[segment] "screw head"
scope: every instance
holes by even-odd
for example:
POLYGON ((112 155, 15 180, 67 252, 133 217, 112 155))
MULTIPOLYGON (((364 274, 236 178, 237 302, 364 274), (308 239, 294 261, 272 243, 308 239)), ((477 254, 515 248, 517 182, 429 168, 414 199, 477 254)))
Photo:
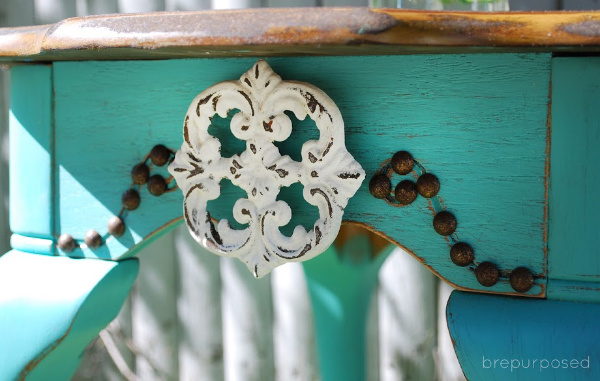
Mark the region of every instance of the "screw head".
POLYGON ((417 195, 416 187, 413 181, 408 180, 404 180, 397 184, 395 191, 395 197, 397 201, 398 201, 400 205, 407 205, 412 203, 416 199, 417 195))
POLYGON ((397 174, 401 175, 405 175, 409 173, 413 170, 414 164, 414 160, 412 156, 409 152, 405 151, 397 151, 393 156, 391 162, 391 167, 397 174))
POLYGON ((115 216, 108 220, 107 229, 110 234, 116 237, 119 237, 123 235, 125 230, 125 226, 124 222, 120 217, 116 216, 115 216))
POLYGON ((499 271, 497 267, 493 263, 489 262, 483 262, 477 266, 475 270, 475 274, 477 279, 480 284, 486 287, 490 287, 496 284, 498 280, 499 276, 499 271))
POLYGON ((462 242, 458 242, 452 246, 450 252, 450 256, 453 263, 459 266, 463 267, 468 265, 473 262, 474 258, 474 252, 472 248, 469 244, 462 242))
POLYGON ((433 226, 436 232, 441 235, 446 236, 450 235, 456 231, 457 225, 457 221, 455 217, 452 213, 445 211, 441 211, 434 216, 433 222, 433 226))
POLYGON ((150 156, 152 163, 158 166, 162 166, 167 163, 171 156, 171 152, 168 148, 161 144, 160 144, 153 147, 150 153, 150 156))
POLYGON ((65 253, 69 253, 73 252, 73 251, 77 245, 74 239, 70 234, 64 233, 58 238, 57 244, 58 248, 65 252, 65 253))
POLYGON ((165 179, 160 175, 154 175, 149 178, 148 183, 148 189, 152 195, 156 196, 160 196, 161 195, 167 190, 167 184, 165 179))
POLYGON ((418 178, 417 183, 417 190, 420 195, 424 197, 429 198, 434 197, 438 193, 440 188, 440 184, 438 178, 434 175, 430 173, 424 173, 418 178))
POLYGON ((530 290, 534 283, 534 277, 530 270, 524 267, 518 267, 511 272, 510 277, 510 282, 511 286, 515 291, 519 292, 524 293, 530 290))
POLYGON ((130 188, 123 193, 122 198, 122 204, 125 209, 130 210, 134 210, 138 208, 140 204, 141 200, 139 193, 136 189, 130 188))
POLYGON ((144 163, 139 163, 132 168, 131 175, 132 179, 135 184, 143 185, 144 184, 148 181, 150 171, 149 170, 148 166, 144 163))
POLYGON ((379 199, 383 199, 389 196, 391 191, 391 184, 390 180, 386 175, 382 174, 377 174, 370 180, 369 187, 369 191, 374 197, 379 199))
POLYGON ((96 249, 102 245, 102 239, 100 235, 97 231, 93 230, 89 230, 86 234, 84 240, 85 244, 91 249, 96 249))

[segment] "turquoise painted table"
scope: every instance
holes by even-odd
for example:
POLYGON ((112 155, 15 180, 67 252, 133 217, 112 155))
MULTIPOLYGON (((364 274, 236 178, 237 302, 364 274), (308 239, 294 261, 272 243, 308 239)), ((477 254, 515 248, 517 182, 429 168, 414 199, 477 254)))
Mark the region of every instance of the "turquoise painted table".
MULTIPOLYGON (((263 10, 88 17, 67 20, 56 25, 0 30, 0 58, 11 66, 10 119, 10 207, 13 250, 0 259, 0 379, 67 379, 74 371, 85 345, 116 315, 137 274, 137 251, 182 222, 183 195, 166 168, 188 135, 185 113, 196 95, 221 81, 236 80, 262 59, 284 80, 307 82, 323 90, 335 103, 343 118, 345 146, 366 176, 343 210, 343 223, 363 226, 408 251, 442 279, 457 288, 447 305, 448 322, 463 371, 468 379, 598 379, 600 375, 600 254, 600 203, 596 195, 600 185, 600 58, 594 57, 600 46, 600 13, 446 13, 349 8, 343 9, 263 10)), ((315 312, 323 380, 360 380, 364 378, 364 312, 386 251, 358 266, 347 266, 335 256, 333 247, 305 265, 315 312)), ((302 185, 296 183, 282 187, 277 199, 289 203, 292 221, 280 230, 289 237, 297 224, 310 231, 320 211, 304 199, 302 185)), ((248 147, 228 127, 238 109, 233 107, 211 118, 208 132, 220 140, 222 157, 236 157, 248 147)), ((320 137, 312 119, 299 120, 291 112, 292 136, 275 146, 296 161, 313 160, 302 151, 303 142, 320 137)), ((221 180, 219 198, 207 202, 213 220, 226 219, 240 229, 232 210, 237 198, 252 197, 228 180, 221 180)), ((310 113, 325 112, 323 105, 306 96, 310 113)), ((203 173, 194 166, 189 177, 203 173)))

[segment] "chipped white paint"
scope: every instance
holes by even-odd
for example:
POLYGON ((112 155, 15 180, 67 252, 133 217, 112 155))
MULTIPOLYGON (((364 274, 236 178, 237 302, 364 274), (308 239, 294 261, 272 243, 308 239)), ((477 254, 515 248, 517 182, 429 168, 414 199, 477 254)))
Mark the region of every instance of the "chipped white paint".
POLYGON ((357 190, 365 177, 364 171, 345 148, 343 119, 337 106, 324 92, 307 83, 284 81, 261 59, 237 81, 222 82, 209 88, 198 95, 189 107, 184 124, 184 141, 169 169, 184 195, 184 218, 193 237, 211 252, 224 256, 237 257, 246 264, 256 277, 262 277, 276 267, 287 262, 307 260, 323 252, 335 239, 341 223, 344 207, 357 190), (302 226, 296 226, 291 237, 284 236, 278 228, 291 222, 291 209, 286 202, 276 200, 280 187, 289 186, 299 181, 304 187, 303 195, 307 202, 318 207, 320 217, 308 233, 302 226), (224 177, 247 192, 248 198, 238 199, 233 208, 233 215, 237 222, 249 225, 243 230, 233 230, 227 220, 222 220, 215 226, 206 207, 208 201, 220 196, 220 182, 224 177), (273 142, 286 140, 292 132, 292 121, 283 112, 291 110, 300 121, 307 116, 314 120, 320 132, 320 139, 304 142, 301 152, 302 162, 296 162, 286 155, 282 156, 273 142), (241 110, 231 119, 231 131, 236 138, 246 141, 246 151, 228 158, 221 157, 219 140, 207 133, 214 114, 224 117, 233 109, 241 110))

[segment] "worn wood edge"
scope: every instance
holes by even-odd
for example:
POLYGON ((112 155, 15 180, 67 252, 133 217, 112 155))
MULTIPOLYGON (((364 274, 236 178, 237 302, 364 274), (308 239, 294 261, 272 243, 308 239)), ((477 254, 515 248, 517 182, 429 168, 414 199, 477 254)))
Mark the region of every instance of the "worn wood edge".
POLYGON ((468 379, 464 369, 463 364, 461 364, 459 357, 459 353, 457 350, 457 344, 455 339, 453 336, 453 332, 451 325, 451 319, 453 315, 451 311, 450 313, 451 306, 450 306, 452 298, 458 294, 456 290, 452 290, 448 297, 444 311, 446 328, 451 341, 452 346, 463 376, 467 381, 468 379))
POLYGON ((547 277, 543 278, 543 282, 534 282, 534 286, 539 286, 541 291, 537 294, 531 294, 515 292, 504 292, 490 291, 483 289, 478 289, 461 286, 449 280, 443 276, 414 251, 404 246, 400 243, 384 233, 375 229, 375 228, 368 224, 356 221, 345 220, 341 222, 343 227, 344 224, 351 224, 358 225, 380 236, 385 239, 390 243, 402 249, 420 262, 424 266, 429 269, 432 273, 440 279, 458 290, 463 291, 482 293, 486 294, 503 295, 516 296, 528 298, 546 298, 546 287, 547 277))
POLYGON ((600 303, 600 283, 596 282, 588 282, 553 279, 548 279, 547 296, 548 300, 559 300, 583 302, 594 303, 600 303))
POLYGON ((549 87, 547 111, 546 134, 545 162, 544 173, 544 210, 543 215, 544 223, 542 227, 543 231, 543 248, 544 254, 543 273, 546 277, 546 281, 548 280, 549 266, 549 261, 548 257, 549 253, 549 213, 550 199, 549 195, 550 181, 551 157, 552 125, 552 96, 553 92, 552 81, 553 78, 551 69, 549 79, 549 87))
POLYGON ((145 49, 129 47, 119 48, 113 47, 97 49, 89 48, 46 51, 29 55, 16 56, 3 56, 0 42, 0 64, 7 67, 32 63, 60 61, 113 60, 149 60, 195 58, 227 58, 256 57, 260 58, 273 57, 318 56, 350 56, 395 55, 446 54, 520 53, 552 53, 568 55, 577 53, 586 54, 600 54, 600 46, 584 46, 580 48, 566 46, 546 47, 542 46, 522 47, 472 46, 424 46, 402 45, 382 45, 362 43, 344 45, 338 44, 259 45, 195 46, 188 47, 170 46, 153 49, 145 49))
POLYGON ((424 11, 358 8, 275 8, 220 11, 176 12, 162 12, 145 14, 105 15, 72 18, 50 25, 15 28, 0 28, 0 59, 7 61, 35 61, 103 59, 148 59, 194 57, 304 54, 329 55, 358 54, 362 55, 385 54, 445 53, 501 51, 514 52, 529 51, 552 52, 600 52, 600 12, 504 12, 500 13, 424 11))
MULTIPOLYGON (((342 220, 342 229, 347 225, 357 226, 378 236, 388 242, 402 249, 419 261, 422 265, 429 269, 434 275, 451 286, 458 290, 472 292, 499 295, 506 295, 523 297, 528 298, 546 298, 547 280, 547 275, 544 277, 543 282, 537 281, 533 284, 540 287, 540 292, 536 294, 532 294, 515 292, 501 292, 465 287, 459 285, 447 279, 443 276, 416 253, 410 249, 404 246, 389 236, 366 223, 350 220, 342 220)), ((139 253, 139 251, 164 234, 172 230, 184 222, 183 217, 178 217, 159 227, 147 235, 139 242, 122 255, 111 260, 120 260, 132 257, 139 253)), ((376 250, 382 246, 380 240, 371 242, 376 242, 376 250)), ((347 238, 348 237, 342 237, 342 242, 347 238)))

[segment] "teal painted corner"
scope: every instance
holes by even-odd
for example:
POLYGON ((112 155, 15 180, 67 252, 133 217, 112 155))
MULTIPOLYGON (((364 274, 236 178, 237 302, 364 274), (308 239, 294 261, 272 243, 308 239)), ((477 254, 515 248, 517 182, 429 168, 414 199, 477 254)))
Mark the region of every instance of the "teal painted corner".
POLYGON ((74 259, 25 253, 14 250, 0 257, 0 354, 0 380, 26 379, 31 380, 68 380, 76 369, 86 345, 117 315, 137 275, 138 263, 135 258, 118 262, 92 259, 74 259))
POLYGON ((549 277, 548 290, 548 298, 567 300, 584 300, 600 302, 600 226, 598 220, 600 213, 600 124, 600 57, 559 57, 553 59, 552 141, 550 173, 549 206, 548 268, 549 277))
POLYGON ((54 232, 53 170, 52 165, 54 150, 52 65, 25 65, 11 68, 9 128, 10 163, 10 227, 13 233, 29 237, 52 239, 54 232))
POLYGON ((390 245, 373 259, 368 238, 362 234, 352 238, 339 250, 333 245, 323 253, 309 261, 303 263, 315 318, 318 357, 321 369, 322 381, 363 381, 366 377, 366 324, 370 301, 377 282, 379 269, 395 246, 390 245))
POLYGON ((461 367, 467 379, 472 380, 596 380, 600 379, 600 326, 597 321, 600 314, 600 304, 549 300, 536 300, 512 297, 487 295, 454 291, 449 299, 446 312, 449 329, 461 367))

